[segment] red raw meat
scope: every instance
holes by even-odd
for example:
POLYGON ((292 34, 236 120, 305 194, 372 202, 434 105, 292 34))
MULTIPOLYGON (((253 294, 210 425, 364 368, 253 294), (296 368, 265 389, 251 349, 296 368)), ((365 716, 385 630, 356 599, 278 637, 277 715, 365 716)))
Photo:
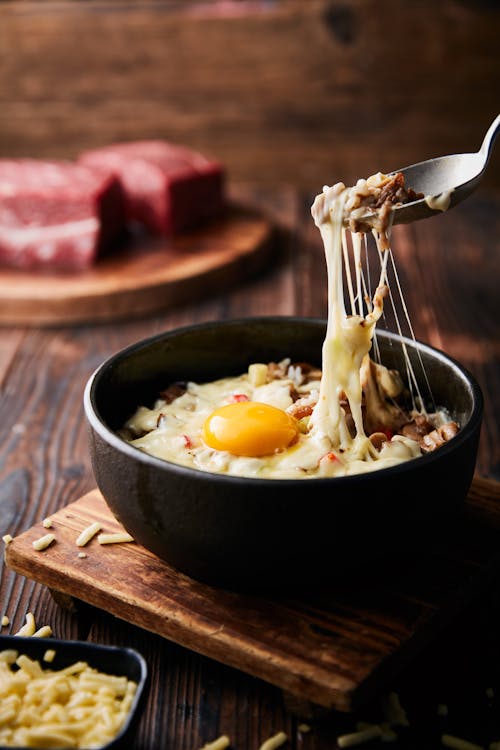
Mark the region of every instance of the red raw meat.
POLYGON ((29 159, 15 160, 0 160, 0 263, 25 269, 34 268, 56 268, 75 270, 89 267, 100 252, 109 246, 124 228, 124 206, 121 186, 112 174, 99 174, 83 166, 67 162, 33 160, 29 159))
POLYGON ((111 171, 119 177, 125 194, 127 220, 139 222, 155 234, 165 235, 178 234, 193 228, 220 213, 224 202, 224 170, 221 164, 185 147, 161 141, 140 141, 113 145, 85 152, 79 158, 80 163, 95 168, 111 171))

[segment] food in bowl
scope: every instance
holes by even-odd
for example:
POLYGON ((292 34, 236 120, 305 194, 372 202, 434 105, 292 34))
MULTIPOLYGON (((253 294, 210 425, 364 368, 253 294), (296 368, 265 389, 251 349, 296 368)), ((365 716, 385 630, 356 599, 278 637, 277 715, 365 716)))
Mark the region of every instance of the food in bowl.
POLYGON ((324 188, 313 204, 312 215, 323 237, 328 273, 328 324, 322 351, 322 371, 307 363, 276 362, 251 364, 246 374, 205 383, 170 384, 151 408, 140 406, 119 433, 134 446, 155 456, 198 469, 240 476, 270 478, 303 478, 345 476, 391 467, 437 448, 456 435, 459 427, 443 409, 428 409, 404 345, 403 349, 408 382, 406 387, 400 374, 382 364, 377 346, 370 357, 377 322, 384 312, 384 299, 389 295, 388 274, 390 218, 393 206, 420 197, 405 187, 402 173, 389 176, 378 173, 348 189, 343 183, 324 188), (368 251, 364 241, 367 231, 373 230, 380 269, 374 293, 362 270, 362 255, 368 251), (344 277, 351 309, 347 313, 344 298, 344 277), (349 244, 345 224, 352 230, 349 244))
POLYGON ((307 478, 350 475, 392 466, 436 449, 457 433, 458 427, 443 410, 427 415, 405 408, 405 390, 399 372, 384 367, 367 358, 362 376, 366 391, 374 396, 364 406, 363 431, 368 425, 368 438, 356 442, 352 437, 355 427, 347 398, 340 401, 349 434, 344 442, 334 443, 311 429, 311 421, 318 403, 322 371, 306 363, 290 363, 289 359, 265 364, 253 363, 243 375, 201 384, 190 382, 170 385, 151 408, 141 406, 128 421, 120 434, 134 446, 154 456, 202 470, 248 477, 279 478, 307 478))
MULTIPOLYGON (((106 360, 90 378, 85 391, 84 404, 89 427, 89 448, 96 482, 114 515, 137 542, 193 578, 237 589, 291 589, 342 579, 382 557, 394 556, 424 546, 462 507, 474 470, 482 413, 482 395, 472 376, 449 357, 425 344, 402 339, 414 370, 423 362, 436 402, 445 406, 461 431, 438 450, 380 471, 307 481, 246 477, 203 471, 161 459, 136 448, 116 434, 141 402, 151 406, 166 382, 179 382, 188 372, 195 382, 209 382, 246 371, 250 352, 257 362, 279 362, 288 354, 297 362, 310 362, 318 368, 326 329, 325 320, 280 316, 213 321, 164 332, 132 344, 106 360)), ((400 336, 380 329, 376 335, 381 358, 389 369, 406 371, 400 336)))

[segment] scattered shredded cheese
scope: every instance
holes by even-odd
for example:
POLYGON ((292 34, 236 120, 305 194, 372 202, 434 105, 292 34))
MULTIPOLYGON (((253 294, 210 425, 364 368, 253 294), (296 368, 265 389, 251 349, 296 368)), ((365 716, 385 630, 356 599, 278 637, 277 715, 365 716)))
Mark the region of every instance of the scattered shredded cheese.
POLYGON ((77 557, 83 559, 88 557, 87 553, 83 552, 79 552, 77 557))
POLYGON ((477 744, 452 735, 444 734, 441 738, 442 743, 445 747, 450 748, 453 750, 484 750, 484 747, 477 744))
POLYGON ((370 725, 365 728, 353 733, 341 735, 337 737, 337 743, 340 748, 346 748, 362 744, 376 738, 380 738, 382 734, 381 726, 377 725, 370 725))
POLYGON ((288 740, 287 736, 284 732, 280 732, 266 740, 260 747, 259 750, 274 750, 284 744, 288 740))
POLYGON ((308 724, 302 723, 298 725, 298 731, 302 733, 307 733, 311 731, 311 727, 308 724))
POLYGON ((47 529, 52 528, 53 524, 51 519, 49 518, 44 518, 42 522, 42 526, 47 529))
POLYGON ((3 536, 2 539, 5 545, 7 545, 9 544, 13 541, 13 537, 9 534, 7 534, 3 536))
POLYGON ((18 636, 32 636, 36 631, 36 626, 34 616, 30 611, 26 615, 26 621, 25 623, 15 635, 18 636))
POLYGON ((1 622, 1 626, 4 627, 8 626, 10 623, 8 616, 4 615, 2 618, 1 622))
POLYGON ((383 701, 384 710, 387 721, 390 726, 401 726, 405 727, 409 726, 409 722, 405 710, 402 708, 398 694, 392 691, 383 701))
POLYGON ((119 532, 117 533, 103 533, 98 535, 98 541, 100 545, 106 544, 125 543, 134 541, 133 537, 129 534, 125 532, 119 532))
POLYGON ((37 629, 34 616, 30 611, 26 615, 26 623, 13 635, 17 636, 36 637, 43 638, 52 636, 52 630, 50 626, 46 625, 37 629))
POLYGON ((55 534, 49 533, 32 542, 32 545, 35 550, 40 551, 44 550, 52 544, 55 540, 55 534))
POLYGON ((33 633, 33 637, 45 638, 47 637, 48 638, 52 636, 52 630, 50 626, 46 625, 40 628, 33 633))
POLYGON ((356 727, 358 731, 363 730, 377 726, 380 730, 380 738, 382 742, 391 742, 396 741, 398 737, 397 733, 393 730, 387 722, 380 724, 374 725, 373 723, 363 722, 358 722, 356 727))
POLYGON ((228 736, 223 735, 211 742, 205 744, 201 750, 225 750, 230 744, 230 740, 228 736))
POLYGON ((82 547, 86 545, 97 533, 101 531, 102 527, 99 522, 94 522, 88 526, 81 532, 76 541, 76 546, 82 547))
POLYGON ((54 649, 47 649, 44 654, 43 657, 43 661, 51 663, 55 658, 56 652, 54 649))

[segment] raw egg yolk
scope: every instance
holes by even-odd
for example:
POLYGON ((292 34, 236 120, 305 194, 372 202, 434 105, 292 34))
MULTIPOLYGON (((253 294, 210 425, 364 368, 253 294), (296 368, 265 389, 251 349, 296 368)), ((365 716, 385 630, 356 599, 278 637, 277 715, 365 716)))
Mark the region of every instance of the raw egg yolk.
POLYGON ((202 436, 205 443, 216 450, 227 451, 235 455, 253 457, 273 454, 283 450, 296 440, 299 430, 297 420, 279 408, 261 402, 243 401, 223 406, 215 410, 205 421, 202 431, 202 436))

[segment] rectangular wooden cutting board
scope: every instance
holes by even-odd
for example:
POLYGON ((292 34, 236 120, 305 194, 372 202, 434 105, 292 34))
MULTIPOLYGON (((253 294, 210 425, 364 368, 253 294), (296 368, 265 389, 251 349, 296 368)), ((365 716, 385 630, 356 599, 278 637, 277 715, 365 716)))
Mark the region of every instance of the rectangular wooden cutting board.
POLYGON ((98 490, 94 490, 52 516, 55 543, 41 553, 33 550, 32 542, 48 532, 40 522, 14 539, 6 548, 6 564, 19 573, 103 609, 116 616, 209 657, 263 679, 300 698, 328 708, 351 710, 380 690, 396 671, 496 577, 500 567, 500 483, 476 478, 466 501, 464 512, 438 545, 386 572, 385 577, 342 590, 323 590, 296 597, 262 597, 217 589, 184 576, 138 544, 99 545, 95 537, 85 549, 87 557, 79 558, 75 541, 81 530, 97 520, 107 533, 121 529, 98 490))

